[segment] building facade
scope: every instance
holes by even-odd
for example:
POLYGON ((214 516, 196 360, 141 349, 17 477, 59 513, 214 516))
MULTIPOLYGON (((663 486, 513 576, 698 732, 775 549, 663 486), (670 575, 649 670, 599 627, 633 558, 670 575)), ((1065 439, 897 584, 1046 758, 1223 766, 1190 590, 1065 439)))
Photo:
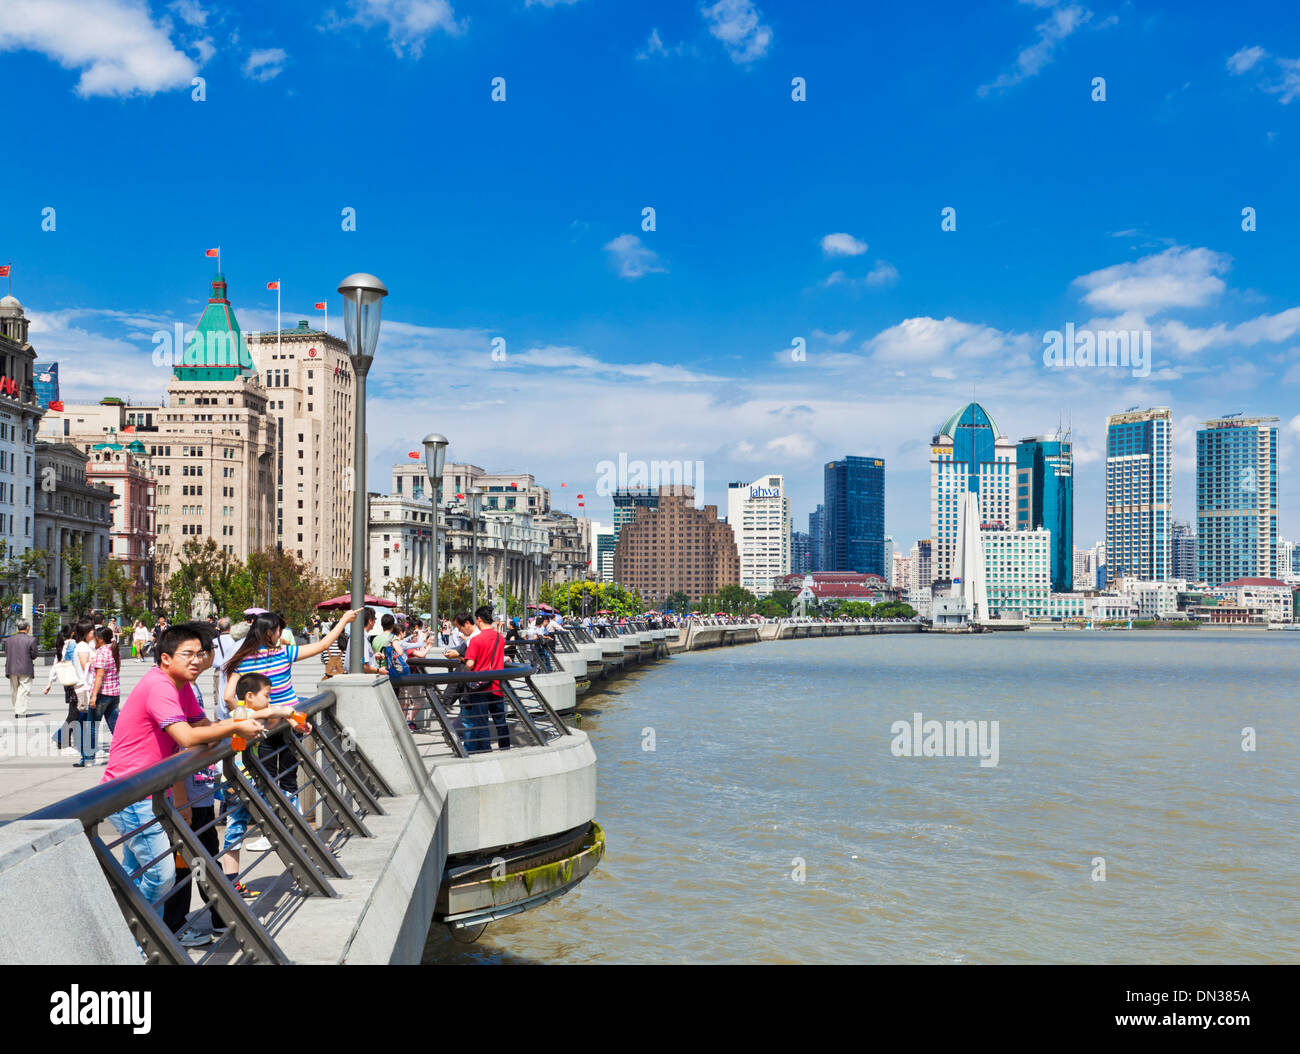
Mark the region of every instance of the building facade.
POLYGON ((810 571, 816 571, 825 570, 825 535, 824 531, 825 509, 824 504, 819 504, 815 510, 809 514, 810 571))
POLYGON ((1213 586, 1240 578, 1277 579, 1279 572, 1277 556, 1278 524, 1278 419, 1234 416, 1208 421, 1197 433, 1197 578, 1213 586))
POLYGON ((62 608, 73 581, 69 558, 74 556, 80 560, 85 570, 84 584, 94 580, 110 557, 110 532, 114 523, 110 508, 115 496, 112 488, 87 479, 88 455, 70 445, 38 442, 35 449, 37 475, 41 482, 34 508, 36 547, 46 554, 44 596, 37 599, 51 609, 62 608))
POLYGON ((43 410, 48 409, 52 403, 58 404, 61 400, 59 377, 59 362, 35 362, 34 371, 34 387, 38 406, 43 410))
POLYGON ((1190 523, 1183 521, 1175 521, 1172 526, 1171 557, 1171 574, 1173 578, 1194 581, 1198 580, 1196 532, 1190 523))
POLYGON ((725 522, 718 519, 716 506, 695 507, 693 488, 682 484, 659 488, 655 507, 639 506, 635 518, 623 524, 614 551, 614 580, 625 588, 638 591, 643 598, 658 602, 680 589, 694 602, 740 580, 740 559, 733 532, 725 522))
POLYGON ((1172 415, 1168 407, 1145 410, 1132 410, 1107 417, 1106 500, 1106 549, 1108 578, 1134 577, 1144 580, 1163 580, 1172 576, 1172 415))
POLYGON ((1050 531, 1042 527, 1025 530, 989 529, 981 531, 989 612, 992 617, 1018 616, 1024 618, 1049 618, 1049 597, 1052 592, 1052 552, 1054 545, 1050 531))
POLYGON ((613 511, 613 538, 616 545, 623 526, 635 519, 639 510, 657 508, 659 499, 659 490, 648 488, 630 487, 617 489, 612 493, 613 511))
POLYGON ((1073 456, 1070 435, 1060 435, 1025 438, 1016 446, 1017 468, 1016 528, 1022 532, 1044 527, 1051 535, 1051 567, 1052 589, 1057 592, 1067 592, 1073 587, 1074 569, 1073 520, 1073 456))
POLYGON ((410 577, 422 584, 430 582, 432 549, 432 507, 429 503, 405 496, 370 494, 369 499, 368 524, 368 581, 381 595, 391 599, 400 599, 395 584, 398 580, 410 577))
POLYGON ((323 577, 333 577, 350 572, 352 537, 349 511, 352 500, 349 471, 354 459, 356 383, 345 342, 300 321, 295 329, 248 334, 247 346, 265 391, 267 412, 275 432, 275 518, 274 543, 315 567, 323 577))
POLYGON ((773 582, 791 572, 790 539, 790 504, 785 492, 783 475, 768 474, 750 483, 738 482, 729 484, 727 521, 733 532, 741 562, 741 586, 758 596, 765 596, 773 590, 773 582))
POLYGON ((546 567, 547 580, 553 585, 568 582, 586 580, 591 574, 593 565, 591 553, 592 541, 592 525, 589 519, 553 510, 533 517, 533 524, 547 531, 549 538, 549 551, 546 567))
POLYGON ((125 445, 107 442, 93 445, 85 469, 87 481, 110 487, 113 493, 111 508, 110 555, 126 566, 132 579, 142 585, 146 583, 151 552, 156 542, 156 483, 147 450, 142 441, 136 439, 125 445))
POLYGON ((33 498, 36 484, 35 453, 36 433, 41 414, 34 385, 35 352, 28 340, 29 321, 20 302, 10 294, 0 299, 0 406, 0 542, 5 558, 30 550, 34 545, 33 498))
POLYGON ((806 574, 812 570, 811 557, 810 535, 806 532, 792 531, 790 537, 790 573, 806 574))
POLYGON ((817 570, 859 572, 886 576, 884 544, 885 530, 885 464, 882 458, 849 456, 826 464, 824 471, 823 566, 817 570))
POLYGON ((931 540, 933 544, 933 579, 951 579, 957 549, 959 520, 966 493, 977 494, 982 523, 1007 527, 1015 524, 1013 490, 1015 479, 1016 445, 1002 435, 993 419, 980 404, 972 402, 960 409, 947 420, 931 440, 931 540))

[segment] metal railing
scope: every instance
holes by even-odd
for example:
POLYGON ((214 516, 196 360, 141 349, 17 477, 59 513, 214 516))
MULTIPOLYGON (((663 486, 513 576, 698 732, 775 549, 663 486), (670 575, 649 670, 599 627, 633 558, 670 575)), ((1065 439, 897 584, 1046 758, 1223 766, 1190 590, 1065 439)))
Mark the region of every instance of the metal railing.
POLYGON ((467 758, 504 749, 546 745, 572 733, 530 680, 540 670, 535 665, 516 665, 490 671, 467 671, 457 659, 413 658, 408 661, 413 671, 431 671, 391 677, 419 752, 426 760, 441 756, 467 758), (479 686, 494 681, 499 687, 499 696, 479 686))
POLYGON ((288 963, 275 938, 305 896, 338 896, 330 881, 348 876, 337 855, 351 837, 370 837, 365 817, 385 812, 379 800, 394 793, 336 717, 334 692, 328 691, 300 703, 297 709, 313 724, 310 734, 300 737, 283 723, 237 756, 229 740, 188 749, 131 776, 105 783, 30 814, 26 819, 79 819, 130 929, 150 964, 288 963), (256 828, 270 842, 270 849, 254 851, 246 843, 246 834, 256 828), (212 915, 210 931, 197 925, 205 910, 212 915), (192 908, 196 888, 203 903, 192 908), (116 837, 105 840, 105 822, 116 837), (225 825, 225 838, 218 840, 218 827, 225 825))

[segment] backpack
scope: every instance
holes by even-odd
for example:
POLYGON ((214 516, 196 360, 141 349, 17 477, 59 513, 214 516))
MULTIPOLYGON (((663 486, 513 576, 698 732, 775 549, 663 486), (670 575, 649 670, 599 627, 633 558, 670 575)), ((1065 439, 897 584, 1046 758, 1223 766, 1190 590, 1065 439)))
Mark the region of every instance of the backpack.
POLYGON ((411 674, 411 669, 404 656, 397 654, 393 645, 389 644, 382 649, 390 675, 406 676, 411 674))

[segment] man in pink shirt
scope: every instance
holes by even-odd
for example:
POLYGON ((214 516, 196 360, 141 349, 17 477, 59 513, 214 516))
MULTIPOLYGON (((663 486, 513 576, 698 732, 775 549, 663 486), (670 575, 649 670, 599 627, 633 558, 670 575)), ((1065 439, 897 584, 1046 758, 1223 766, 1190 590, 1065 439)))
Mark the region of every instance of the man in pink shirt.
MULTIPOLYGON (((215 723, 206 718, 191 686, 202 672, 206 655, 201 639, 184 624, 167 628, 159 636, 156 648, 157 666, 144 675, 120 710, 102 783, 128 777, 164 760, 181 749, 208 744, 235 734, 255 741, 264 729, 260 720, 226 720, 215 723)), ((141 895, 154 904, 170 890, 175 878, 175 862, 166 833, 154 819, 151 800, 147 798, 107 817, 121 835, 128 836, 123 844, 123 866, 129 875, 143 868, 134 878, 141 895)), ((284 717, 289 713, 285 708, 270 707, 259 718, 284 717)))

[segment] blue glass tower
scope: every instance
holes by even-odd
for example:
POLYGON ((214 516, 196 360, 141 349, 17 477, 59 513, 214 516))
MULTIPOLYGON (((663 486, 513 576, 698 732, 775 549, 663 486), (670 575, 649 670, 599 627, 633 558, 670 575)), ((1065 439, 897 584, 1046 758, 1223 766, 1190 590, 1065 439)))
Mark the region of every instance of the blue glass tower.
POLYGON ((1050 553, 1051 587, 1054 592, 1070 592, 1073 588, 1073 467, 1072 443, 1069 438, 1058 435, 1023 439, 1017 446, 1017 530, 1047 529, 1051 535, 1050 553))
POLYGON ((1277 467, 1278 419, 1230 417, 1207 422, 1197 433, 1197 577, 1215 586, 1244 577, 1278 578, 1277 540, 1278 526, 1277 467))
POLYGON ((809 531, 810 571, 821 571, 827 569, 825 565, 824 528, 824 505, 818 505, 817 509, 809 515, 809 531))
POLYGON ((824 496, 825 502, 823 570, 868 573, 885 576, 885 464, 882 458, 850 456, 827 464, 824 471, 824 496))

